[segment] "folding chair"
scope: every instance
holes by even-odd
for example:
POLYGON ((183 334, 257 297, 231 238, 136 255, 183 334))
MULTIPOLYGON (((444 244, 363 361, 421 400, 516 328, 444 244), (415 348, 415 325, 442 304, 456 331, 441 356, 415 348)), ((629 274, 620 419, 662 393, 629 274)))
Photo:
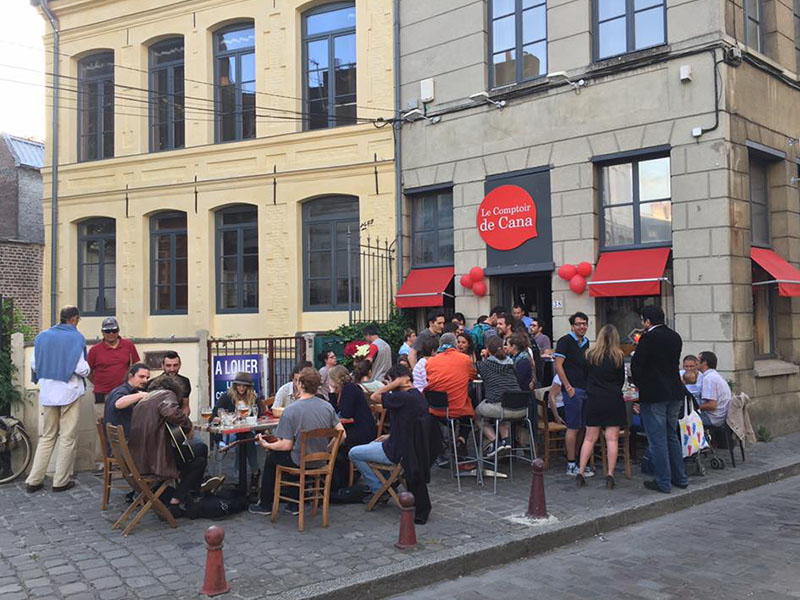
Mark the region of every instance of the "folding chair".
POLYGON ((313 501, 311 517, 316 516, 320 499, 323 503, 323 527, 329 527, 330 486, 336 457, 343 435, 341 430, 329 428, 301 432, 301 462, 299 467, 277 466, 271 522, 275 522, 278 512, 279 500, 299 505, 298 531, 304 531, 304 510, 306 501, 313 501), (322 452, 306 453, 307 440, 324 438, 330 441, 326 450, 322 452), (280 495, 282 485, 298 488, 298 499, 280 495), (300 481, 284 480, 284 475, 296 476, 300 481), (322 462, 325 466, 314 466, 322 462))
POLYGON ((118 464, 113 456, 108 456, 107 453, 109 447, 105 433, 102 418, 97 418, 96 425, 100 444, 103 450, 104 457, 103 464, 103 492, 101 506, 101 510, 105 511, 109 505, 111 487, 114 480, 124 480, 118 464))
POLYGON ((451 477, 456 476, 459 493, 461 489, 461 466, 474 463, 476 468, 476 478, 478 485, 483 485, 480 450, 475 434, 474 420, 469 416, 470 435, 475 451, 475 456, 463 456, 464 460, 459 460, 457 447, 456 422, 461 419, 457 417, 451 417, 449 413, 449 400, 446 392, 431 390, 426 390, 424 394, 430 408, 446 412, 444 419, 450 431, 450 435, 447 444, 450 448, 451 477))
POLYGON ((555 452, 565 449, 565 440, 566 426, 549 420, 548 415, 547 398, 550 390, 550 386, 533 390, 537 400, 538 412, 538 421, 537 425, 538 429, 542 434, 541 438, 543 449, 545 468, 549 468, 549 459, 551 450, 555 452))
POLYGON ((125 436, 123 427, 106 424, 106 430, 113 454, 123 477, 131 486, 136 493, 134 501, 111 528, 115 529, 126 522, 137 508, 142 507, 123 531, 123 536, 127 536, 151 508, 173 528, 179 527, 174 518, 160 498, 169 483, 153 475, 141 475, 133 460, 125 436), (152 488, 161 480, 161 484, 154 492, 152 488))
POLYGON ((367 511, 372 511, 381 497, 388 492, 394 500, 398 507, 403 508, 400 504, 399 497, 393 485, 402 477, 404 472, 402 464, 388 464, 384 463, 368 462, 369 466, 375 474, 381 483, 381 487, 372 497, 366 508, 367 511), (385 472, 389 476, 384 476, 385 472))

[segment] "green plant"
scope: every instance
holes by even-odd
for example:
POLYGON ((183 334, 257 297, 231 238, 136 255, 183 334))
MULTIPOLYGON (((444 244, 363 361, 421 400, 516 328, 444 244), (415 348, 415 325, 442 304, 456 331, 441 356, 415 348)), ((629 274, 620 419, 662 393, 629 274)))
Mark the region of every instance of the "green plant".
MULTIPOLYGON (((366 321, 349 324, 344 324, 335 329, 328 331, 326 335, 343 337, 345 343, 363 339, 363 328, 367 325, 373 324, 378 328, 379 334, 395 352, 403 343, 405 330, 414 326, 410 317, 406 312, 394 310, 387 321, 383 322, 366 321)), ((352 358, 344 357, 340 362, 349 369, 352 368, 352 358)))
POLYGON ((19 311, 0 310, 0 318, 2 318, 2 339, 0 339, 0 414, 7 414, 13 406, 21 404, 23 400, 21 393, 13 384, 14 375, 17 370, 12 360, 10 343, 12 333, 22 332, 26 339, 33 339, 33 329, 24 323, 22 315, 19 311))
POLYGON ((763 425, 759 425, 757 429, 756 436, 758 441, 763 442, 769 442, 773 440, 773 436, 767 427, 763 425))

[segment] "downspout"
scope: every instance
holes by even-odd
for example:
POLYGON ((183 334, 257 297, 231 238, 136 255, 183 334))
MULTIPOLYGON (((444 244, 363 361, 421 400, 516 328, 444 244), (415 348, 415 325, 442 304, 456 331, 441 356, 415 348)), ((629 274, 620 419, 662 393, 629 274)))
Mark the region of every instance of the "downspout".
POLYGON ((404 246, 403 242, 402 175, 401 113, 400 64, 400 0, 393 0, 394 20, 394 88, 395 120, 392 124, 394 137, 395 173, 396 214, 397 266, 397 284, 398 288, 403 284, 404 246))
POLYGON ((51 138, 52 148, 51 171, 51 264, 50 285, 51 289, 50 308, 51 324, 56 324, 57 306, 57 256, 58 234, 58 208, 59 126, 59 87, 60 45, 59 22, 48 5, 48 0, 32 0, 32 4, 39 6, 48 19, 53 30, 53 81, 51 138))

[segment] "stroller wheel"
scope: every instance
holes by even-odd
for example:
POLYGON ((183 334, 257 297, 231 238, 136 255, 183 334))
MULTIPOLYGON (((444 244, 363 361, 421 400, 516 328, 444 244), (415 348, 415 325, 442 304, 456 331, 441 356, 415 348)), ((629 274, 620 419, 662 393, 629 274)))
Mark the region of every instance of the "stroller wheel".
POLYGON ((721 470, 725 468, 725 464, 723 459, 716 457, 712 457, 710 461, 710 464, 711 468, 717 470, 721 470))

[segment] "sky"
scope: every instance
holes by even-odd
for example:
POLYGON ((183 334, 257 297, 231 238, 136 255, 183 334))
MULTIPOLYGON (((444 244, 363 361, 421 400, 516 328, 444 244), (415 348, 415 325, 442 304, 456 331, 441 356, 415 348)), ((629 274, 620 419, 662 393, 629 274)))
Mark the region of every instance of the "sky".
POLYGON ((0 0, 2 7, 2 18, 0 18, 0 131, 24 137, 34 138, 43 141, 45 134, 44 52, 42 36, 45 32, 45 22, 36 9, 30 5, 30 0, 0 0))

